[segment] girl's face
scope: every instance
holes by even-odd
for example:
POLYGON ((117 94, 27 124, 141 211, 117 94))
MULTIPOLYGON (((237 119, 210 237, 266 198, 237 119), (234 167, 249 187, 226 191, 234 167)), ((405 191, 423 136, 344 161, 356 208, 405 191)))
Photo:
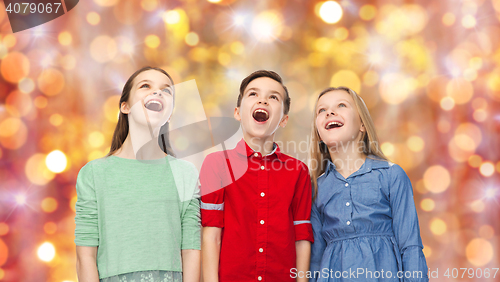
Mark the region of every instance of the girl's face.
POLYGON ((315 122, 320 138, 329 148, 340 146, 347 146, 353 142, 357 142, 361 138, 361 134, 366 130, 362 124, 361 119, 351 95, 342 90, 334 90, 327 93, 320 97, 317 104, 316 111, 317 116, 315 122))
POLYGON ((155 128, 163 125, 169 120, 173 110, 173 92, 172 83, 166 75, 156 70, 148 70, 141 73, 134 79, 128 101, 121 104, 121 111, 124 113, 129 115, 129 119, 133 119, 137 123, 155 128))

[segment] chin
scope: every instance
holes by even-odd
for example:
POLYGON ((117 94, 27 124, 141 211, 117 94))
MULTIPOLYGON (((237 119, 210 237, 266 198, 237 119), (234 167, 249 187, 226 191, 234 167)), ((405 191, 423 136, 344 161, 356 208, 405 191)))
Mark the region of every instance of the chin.
POLYGON ((251 137, 258 138, 266 138, 272 135, 274 133, 270 132, 269 133, 269 129, 255 129, 251 128, 248 130, 246 130, 247 134, 251 137))

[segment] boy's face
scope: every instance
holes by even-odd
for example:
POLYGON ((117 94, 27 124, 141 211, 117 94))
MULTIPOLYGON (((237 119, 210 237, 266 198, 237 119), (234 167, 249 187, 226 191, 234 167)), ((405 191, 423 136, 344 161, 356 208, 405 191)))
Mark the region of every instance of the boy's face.
POLYGON ((240 121, 242 127, 243 133, 250 137, 263 138, 268 137, 273 135, 279 126, 285 127, 288 119, 288 115, 284 115, 284 103, 285 93, 284 89, 280 83, 268 77, 260 77, 251 81, 247 86, 244 91, 240 107, 235 108, 234 116, 236 120, 240 121))

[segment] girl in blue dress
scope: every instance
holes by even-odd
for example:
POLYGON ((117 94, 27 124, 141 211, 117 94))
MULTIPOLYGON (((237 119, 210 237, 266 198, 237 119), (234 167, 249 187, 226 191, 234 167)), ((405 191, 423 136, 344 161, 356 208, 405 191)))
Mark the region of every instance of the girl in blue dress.
POLYGON ((311 269, 307 275, 311 281, 416 281, 420 282, 428 281, 426 261, 422 251, 423 247, 421 240, 417 214, 413 198, 411 182, 401 166, 389 162, 380 149, 373 122, 364 101, 351 89, 344 87, 328 88, 321 92, 316 103, 310 147, 310 168, 313 181, 313 203, 311 215, 314 237, 311 254, 311 269))

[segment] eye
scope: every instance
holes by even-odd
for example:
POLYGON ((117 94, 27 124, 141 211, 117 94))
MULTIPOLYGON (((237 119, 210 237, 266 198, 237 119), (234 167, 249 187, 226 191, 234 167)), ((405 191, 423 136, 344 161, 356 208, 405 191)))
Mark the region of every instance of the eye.
POLYGON ((348 107, 343 103, 341 103, 337 106, 340 107, 348 107))
POLYGON ((324 108, 320 108, 322 109, 319 109, 318 114, 322 113, 322 112, 326 110, 324 108))
POLYGON ((275 99, 279 101, 279 99, 277 95, 271 95, 270 97, 271 99, 275 99))
POLYGON ((141 84, 140 88, 144 88, 144 86, 147 86, 149 89, 149 84, 146 83, 142 85, 141 84))
POLYGON ((168 94, 172 95, 172 92, 170 88, 165 88, 161 91, 164 92, 168 94))
POLYGON ((247 95, 249 96, 253 96, 257 94, 256 92, 251 92, 247 95))

